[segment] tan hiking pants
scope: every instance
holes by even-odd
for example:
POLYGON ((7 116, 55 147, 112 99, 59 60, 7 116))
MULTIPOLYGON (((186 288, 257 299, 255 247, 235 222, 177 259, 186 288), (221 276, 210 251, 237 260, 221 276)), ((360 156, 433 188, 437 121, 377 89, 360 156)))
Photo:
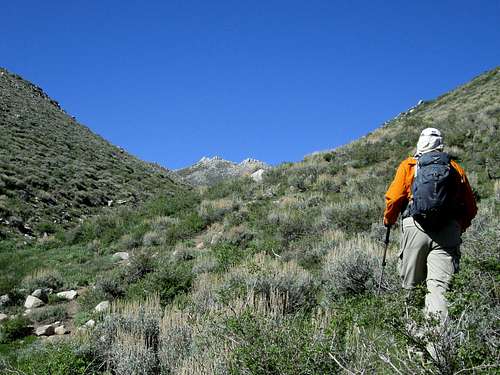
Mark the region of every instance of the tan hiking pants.
POLYGON ((457 221, 451 220, 437 231, 426 231, 411 217, 403 219, 400 262, 400 275, 403 281, 403 288, 412 289, 425 281, 427 288, 427 293, 425 299, 425 312, 430 315, 437 314, 441 321, 446 320, 448 311, 447 302, 444 294, 449 288, 449 284, 453 274, 458 271, 460 255, 461 230, 457 221))

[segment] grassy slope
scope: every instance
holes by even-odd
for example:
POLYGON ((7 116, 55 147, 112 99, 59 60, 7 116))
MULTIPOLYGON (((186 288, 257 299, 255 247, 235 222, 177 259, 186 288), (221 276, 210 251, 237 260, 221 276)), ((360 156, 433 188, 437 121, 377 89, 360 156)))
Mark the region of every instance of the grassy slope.
POLYGON ((101 138, 66 114, 61 108, 40 89, 19 77, 0 68, 0 232, 3 236, 15 229, 30 233, 53 232, 59 224, 73 223, 81 216, 96 212, 110 201, 126 200, 129 205, 143 201, 159 190, 175 192, 179 189, 178 183, 172 180, 171 172, 152 164, 141 161, 101 138))
POLYGON ((70 232, 62 232, 36 245, 18 248, 16 267, 8 262, 11 243, 4 241, 0 261, 4 259, 3 289, 22 295, 22 289, 52 283, 55 288, 96 285, 80 302, 77 324, 91 317, 102 319, 94 335, 109 341, 88 339, 86 346, 72 341, 56 350, 29 346, 19 353, 17 366, 28 372, 34 362, 54 373, 60 351, 70 354, 74 368, 94 357, 106 362, 116 371, 152 373, 207 373, 316 374, 337 372, 402 373, 453 373, 468 368, 487 373, 498 367, 498 247, 500 231, 498 221, 500 190, 494 169, 498 154, 500 115, 500 72, 497 68, 450 93, 425 104, 359 140, 333 151, 310 156, 300 163, 282 165, 266 173, 262 185, 247 179, 226 182, 183 196, 161 198, 138 210, 110 213, 85 222, 70 232), (481 201, 481 212, 464 239, 462 268, 450 297, 452 321, 441 335, 430 330, 429 337, 417 337, 409 327, 421 320, 418 303, 405 304, 397 279, 396 261, 399 232, 395 229, 390 249, 390 258, 381 297, 376 295, 383 230, 380 226, 384 192, 399 161, 411 152, 422 127, 440 127, 450 150, 463 164, 481 201), (93 315, 92 307, 104 298, 117 300, 113 321, 93 315), (429 343, 436 346, 441 356, 438 361, 415 354, 429 343), (118 264, 109 255, 118 250, 127 250, 133 254, 129 265, 118 264))

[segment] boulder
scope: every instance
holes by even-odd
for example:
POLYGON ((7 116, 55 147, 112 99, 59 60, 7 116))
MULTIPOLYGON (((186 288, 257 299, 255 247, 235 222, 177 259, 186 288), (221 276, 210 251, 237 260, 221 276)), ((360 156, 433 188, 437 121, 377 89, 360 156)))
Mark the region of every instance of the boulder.
POLYGON ((108 301, 102 301, 95 307, 95 311, 98 312, 103 312, 109 309, 110 305, 110 302, 108 301))
POLYGON ((41 327, 36 328, 35 333, 36 336, 50 336, 54 334, 55 333, 55 329, 53 324, 48 324, 50 325, 39 326, 41 327))
POLYGON ((89 328, 93 328, 95 325, 95 321, 92 319, 88 320, 84 325, 84 327, 89 328))
POLYGON ((63 335, 69 332, 65 326, 64 325, 60 325, 54 329, 54 333, 57 335, 63 335))
POLYGON ((44 294, 42 289, 37 289, 31 293, 31 296, 41 299, 43 295, 44 294))
POLYGON ((56 294, 58 298, 64 299, 70 301, 70 300, 74 300, 77 296, 78 295, 77 291, 73 290, 68 290, 70 291, 65 291, 59 292, 56 294))
POLYGON ((10 297, 6 294, 1 296, 0 297, 0 307, 2 307, 8 305, 10 302, 10 297))
POLYGON ((44 305, 44 302, 40 299, 34 296, 30 295, 31 296, 28 296, 24 304, 24 307, 28 309, 31 309, 39 307, 44 305))
POLYGON ((262 182, 263 177, 263 173, 266 171, 264 169, 260 169, 255 172, 251 174, 251 178, 255 181, 258 182, 262 182))
POLYGON ((9 316, 3 313, 0 313, 0 323, 9 319, 9 316))
POLYGON ((123 260, 128 260, 129 258, 129 253, 127 252, 118 252, 114 254, 113 253, 113 258, 123 260))
POLYGON ((49 288, 41 288, 37 289, 31 293, 31 296, 38 298, 46 302, 49 294, 52 294, 53 290, 49 288))

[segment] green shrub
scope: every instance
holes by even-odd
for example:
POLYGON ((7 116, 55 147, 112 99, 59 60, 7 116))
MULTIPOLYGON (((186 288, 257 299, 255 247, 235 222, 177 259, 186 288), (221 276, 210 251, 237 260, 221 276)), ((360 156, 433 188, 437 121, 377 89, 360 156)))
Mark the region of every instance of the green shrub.
POLYGON ((99 277, 96 282, 95 287, 96 292, 105 296, 106 296, 106 299, 114 299, 123 296, 125 292, 121 278, 114 275, 109 275, 107 276, 99 277))
POLYGON ((314 184, 318 176, 319 171, 317 166, 313 164, 300 163, 292 166, 288 171, 287 176, 288 174, 287 181, 288 185, 299 191, 305 191, 311 188, 314 184))
POLYGON ((232 266, 237 264, 242 261, 247 253, 246 251, 239 247, 235 245, 228 243, 219 243, 211 248, 211 252, 214 256, 217 261, 218 265, 218 269, 220 272, 229 270, 228 269, 232 266))
POLYGON ((32 333, 33 329, 30 325, 30 322, 28 318, 22 316, 18 316, 3 322, 0 326, 0 343, 9 343, 27 336, 32 333))
POLYGON ((21 285, 21 287, 27 290, 31 293, 36 289, 44 289, 42 288, 57 290, 63 286, 64 282, 62 275, 57 271, 49 269, 40 269, 29 275, 25 277, 21 285))
POLYGON ((163 305, 173 300, 178 295, 188 292, 192 284, 193 276, 190 264, 186 262, 178 263, 170 261, 166 261, 160 264, 155 272, 149 273, 137 282, 130 285, 127 291, 127 297, 132 298, 146 298, 151 295, 158 294, 163 305))
POLYGON ((29 316, 33 321, 39 324, 42 323, 53 323, 57 321, 61 321, 67 318, 67 314, 66 309, 64 305, 56 305, 52 306, 46 306, 32 310, 29 316))
POLYGON ((130 259, 129 265, 125 268, 124 275, 125 281, 128 283, 134 283, 141 279, 147 274, 154 271, 155 267, 155 263, 151 253, 146 250, 134 252, 134 255, 130 259))
POLYGON ((285 319, 276 319, 245 311, 242 315, 227 319, 225 325, 226 335, 237 344, 230 354, 228 367, 230 374, 241 374, 245 373, 252 374, 322 374, 339 372, 338 366, 331 357, 331 345, 329 337, 319 335, 315 337, 315 331, 312 325, 301 317, 285 319))
POLYGON ((83 344, 76 342, 59 342, 57 343, 35 344, 21 352, 17 362, 17 369, 23 373, 29 375, 84 375, 98 371, 92 352, 83 344))
POLYGON ((278 208, 270 211, 267 217, 267 222, 271 225, 275 226, 285 243, 295 240, 313 229, 312 220, 310 216, 306 212, 291 208, 278 208))

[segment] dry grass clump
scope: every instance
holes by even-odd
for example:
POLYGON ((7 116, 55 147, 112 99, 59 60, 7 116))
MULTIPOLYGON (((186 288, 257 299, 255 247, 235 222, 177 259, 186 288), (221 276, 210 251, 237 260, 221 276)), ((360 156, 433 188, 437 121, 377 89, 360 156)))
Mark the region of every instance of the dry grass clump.
POLYGON ((157 367, 156 355, 154 350, 148 346, 147 340, 142 334, 130 333, 122 328, 117 330, 112 352, 110 354, 110 360, 112 364, 113 372, 118 375, 127 375, 131 374, 148 375, 156 373, 157 367))
POLYGON ((221 288, 222 283, 222 279, 220 275, 208 273, 202 273, 194 280, 192 291, 190 295, 191 301, 191 308, 198 313, 204 313, 215 309, 220 306, 220 299, 217 291, 221 288))
POLYGON ((158 246, 166 242, 166 237, 163 231, 159 230, 153 230, 144 234, 142 242, 144 246, 158 246))
POLYGON ((117 243, 117 248, 121 250, 119 251, 124 251, 131 250, 135 248, 136 248, 142 244, 141 237, 137 238, 137 237, 127 233, 128 234, 125 234, 119 239, 117 243))
POLYGON ((159 336, 159 324, 161 317, 160 299, 157 295, 143 301, 120 301, 113 303, 110 315, 106 316, 97 328, 95 346, 98 354, 108 366, 121 374, 134 373, 126 370, 133 369, 140 374, 152 374, 154 369, 158 367, 158 363, 154 359, 158 350, 159 336))
POLYGON ((288 312, 298 311, 298 309, 311 307, 315 303, 316 299, 317 286, 311 274, 293 261, 287 262, 282 262, 262 254, 257 254, 252 260, 244 264, 229 271, 222 288, 235 289, 237 292, 243 288, 243 296, 252 291, 258 295, 262 295, 269 299, 273 292, 284 296, 285 300, 285 305, 284 309, 288 312))
POLYGON ((208 273, 212 272, 216 270, 219 264, 217 260, 211 252, 205 250, 203 251, 199 251, 197 256, 194 261, 192 269, 193 274, 199 274, 208 273))
POLYGON ((315 185, 318 190, 327 193, 336 192, 340 192, 340 187, 338 183, 338 178, 329 174, 324 173, 319 175, 316 181, 315 185))
POLYGON ((251 229, 245 224, 240 225, 232 226, 225 229, 220 236, 216 236, 210 244, 217 244, 223 242, 238 246, 243 246, 250 241, 251 241, 254 235, 251 229))
POLYGON ((86 245, 86 249, 90 252, 100 255, 102 252, 103 247, 101 241, 97 240, 99 239, 95 239, 91 241, 86 245))
POLYGON ((337 243, 333 247, 327 256, 323 268, 323 276, 325 292, 326 296, 330 299, 334 299, 340 297, 364 293, 373 290, 377 285, 376 277, 379 263, 376 257, 381 251, 374 242, 365 236, 359 235, 353 239, 337 243))
POLYGON ((226 214, 233 211, 238 210, 241 205, 241 202, 238 198, 222 198, 214 200, 203 200, 201 203, 198 211, 202 219, 208 223, 212 223, 217 221, 221 221, 226 214))
POLYGON ((222 236, 224 229, 224 228, 223 224, 219 223, 212 223, 206 230, 204 235, 203 236, 203 240, 204 244, 208 244, 213 245, 217 243, 220 239, 222 236))
POLYGON ((187 312, 180 311, 175 308, 166 308, 160 323, 160 338, 158 356, 162 373, 173 373, 182 361, 190 354, 193 341, 193 337, 196 325, 195 317, 187 312))
POLYGON ((289 187, 293 190, 304 191, 308 190, 315 184, 319 171, 318 166, 312 163, 301 162, 291 166, 287 172, 287 182, 289 187))
POLYGON ((171 255, 172 259, 177 262, 180 261, 185 261, 193 259, 197 256, 198 251, 191 246, 190 244, 183 242, 177 244, 174 248, 174 250, 171 255))
POLYGON ((330 204, 323 207, 319 216, 316 221, 315 226, 318 230, 324 230, 332 227, 346 231, 348 233, 359 233, 370 229, 374 218, 379 217, 383 211, 381 205, 382 199, 379 203, 377 200, 362 197, 358 197, 354 199, 350 199, 330 204))
POLYGON ((302 266, 307 269, 317 269, 322 263, 325 256, 337 243, 345 238, 345 233, 342 231, 334 229, 330 229, 312 236, 307 236, 297 241, 292 242, 279 256, 281 260, 286 261, 295 260, 302 266))
POLYGON ((150 226, 153 231, 160 231, 165 230, 170 227, 179 224, 180 220, 179 219, 175 217, 165 216, 157 216, 152 219, 150 223, 150 226))
POLYGON ((38 269, 24 277, 21 284, 21 288, 26 290, 31 294, 35 289, 46 288, 56 290, 60 289, 63 285, 63 279, 62 275, 58 272, 51 269, 38 269))
POLYGON ((300 209, 288 205, 284 207, 277 207, 270 210, 267 216, 267 222, 269 225, 276 226, 277 232, 285 242, 290 242, 313 230, 312 220, 310 211, 304 209, 300 209))

